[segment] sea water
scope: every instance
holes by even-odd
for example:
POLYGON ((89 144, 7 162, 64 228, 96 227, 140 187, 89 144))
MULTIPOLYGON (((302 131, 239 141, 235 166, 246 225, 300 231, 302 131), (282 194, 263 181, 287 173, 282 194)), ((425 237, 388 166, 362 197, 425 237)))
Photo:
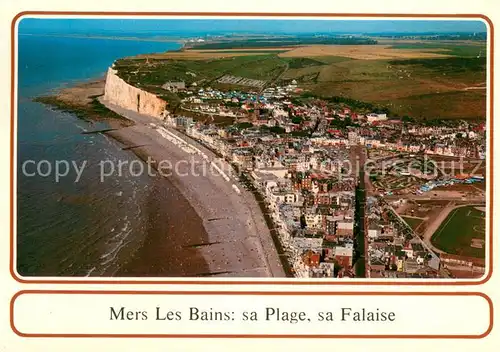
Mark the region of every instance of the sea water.
POLYGON ((144 205, 152 195, 151 180, 147 175, 134 176, 129 174, 107 178, 102 182, 99 176, 99 163, 105 159, 115 162, 136 160, 135 156, 129 151, 122 151, 119 143, 103 135, 97 134, 85 135, 80 133, 95 127, 70 113, 57 111, 50 107, 31 101, 34 97, 52 94, 59 89, 85 81, 103 77, 108 67, 120 57, 179 49, 180 43, 149 41, 145 38, 132 40, 20 34, 18 38, 17 140, 16 225, 17 242, 16 261, 18 273, 22 276, 112 276, 144 241, 149 214, 143 211, 144 205), (59 160, 85 166, 77 182, 75 172, 69 172, 67 177, 61 177, 56 181, 53 174, 46 176, 48 164, 54 166, 59 160), (23 172, 22 165, 27 161, 32 161, 30 169, 26 167, 29 172, 23 172), (40 173, 34 172, 41 161, 40 173))

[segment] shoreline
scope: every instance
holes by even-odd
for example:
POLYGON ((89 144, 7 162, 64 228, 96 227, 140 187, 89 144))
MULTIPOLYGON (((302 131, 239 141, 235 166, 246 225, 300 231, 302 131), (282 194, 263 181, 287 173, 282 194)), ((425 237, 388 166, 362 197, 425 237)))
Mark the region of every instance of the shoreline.
MULTIPOLYGON (((147 226, 144 240, 138 248, 134 248, 128 260, 122 263, 117 263, 121 266, 112 277, 190 277, 205 276, 209 273, 207 263, 197 248, 191 245, 206 242, 207 236, 202 224, 195 211, 175 186, 168 179, 156 178, 151 178, 151 188, 149 200, 143 205, 147 218, 147 226), (185 258, 191 259, 186 262, 185 258)), ((124 118, 103 118, 85 106, 91 101, 90 97, 96 94, 96 89, 100 89, 99 93, 103 94, 104 80, 100 79, 78 84, 72 87, 62 89, 56 95, 36 98, 34 100, 57 110, 71 113, 90 124, 105 123, 118 130, 133 126, 133 122, 124 118)), ((110 137, 124 150, 132 143, 120 134, 113 134, 109 133, 103 133, 110 137)), ((133 148, 129 150, 131 157, 144 161, 148 158, 138 149, 133 148)))
POLYGON ((70 87, 61 89, 56 95, 46 95, 34 97, 32 101, 44 104, 60 111, 72 113, 78 118, 91 124, 98 123, 107 123, 110 128, 120 128, 130 126, 132 122, 104 107, 98 100, 98 96, 103 94, 105 79, 101 78, 87 81, 83 83, 70 87))
MULTIPOLYGON (((152 181, 155 191, 152 207, 157 209, 162 215, 149 219, 146 238, 143 244, 121 268, 115 276, 182 276, 186 277, 215 276, 250 277, 285 277, 284 272, 271 235, 255 198, 246 191, 239 195, 219 177, 206 176, 202 178, 188 177, 165 177, 161 176, 152 181)), ((150 123, 162 123, 158 119, 122 109, 107 102, 101 96, 97 101, 112 112, 121 116, 129 122, 124 124, 120 120, 116 130, 106 133, 144 162, 149 157, 155 160, 186 160, 188 156, 178 147, 169 142, 151 127, 150 123)), ((54 99, 61 99, 68 90, 78 91, 83 85, 63 89, 54 99)), ((95 116, 90 121, 109 123, 108 119, 101 120, 95 116)), ((189 138, 174 130, 170 130, 180 138, 189 138)), ((187 143, 196 144, 191 138, 187 143)), ((203 151, 215 158, 210 151, 203 151)), ((196 148, 205 149, 201 144, 196 148)), ((72 111, 68 106, 65 111, 72 111)))
POLYGON ((22 36, 47 37, 69 38, 84 39, 99 39, 118 40, 137 41, 154 42, 177 43, 180 45, 184 45, 184 41, 188 42, 186 41, 190 38, 183 38, 179 37, 177 38, 173 38, 170 36, 161 38, 155 37, 135 37, 104 35, 105 36, 93 35, 88 35, 50 34, 23 33, 18 34, 22 36))
MULTIPOLYGON (((187 166, 180 169, 180 175, 167 177, 191 205, 201 220, 208 235, 208 242, 200 244, 199 249, 208 263, 210 274, 205 276, 260 277, 285 277, 281 263, 273 243, 271 235, 254 197, 246 191, 235 192, 231 186, 237 182, 231 178, 230 183, 220 175, 191 175, 187 166)), ((205 161, 200 156, 190 155, 161 136, 150 124, 155 123, 161 124, 160 120, 115 106, 101 98, 101 102, 112 110, 136 122, 134 126, 107 133, 112 136, 118 134, 120 138, 124 138, 134 145, 145 145, 137 149, 154 160, 167 160, 179 165, 190 157, 196 165, 205 161)), ((200 144, 177 131, 168 128, 169 132, 200 150, 212 160, 216 160, 217 156, 200 144)))

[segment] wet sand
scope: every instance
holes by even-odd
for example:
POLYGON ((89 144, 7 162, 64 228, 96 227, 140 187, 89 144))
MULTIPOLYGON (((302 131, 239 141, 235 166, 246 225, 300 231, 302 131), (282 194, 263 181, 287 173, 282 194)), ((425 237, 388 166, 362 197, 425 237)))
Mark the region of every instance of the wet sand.
POLYGON ((163 277, 174 276, 179 277, 204 275, 209 272, 207 264, 200 252, 193 245, 205 242, 208 238, 201 221, 192 207, 174 186, 167 180, 160 178, 153 178, 153 185, 148 202, 143 209, 148 219, 145 239, 142 245, 114 276, 139 277, 163 277))
POLYGON ((81 105, 90 104, 92 101, 92 97, 103 94, 105 82, 104 78, 94 80, 80 84, 60 90, 56 96, 58 99, 68 103, 72 103, 76 105, 81 105))

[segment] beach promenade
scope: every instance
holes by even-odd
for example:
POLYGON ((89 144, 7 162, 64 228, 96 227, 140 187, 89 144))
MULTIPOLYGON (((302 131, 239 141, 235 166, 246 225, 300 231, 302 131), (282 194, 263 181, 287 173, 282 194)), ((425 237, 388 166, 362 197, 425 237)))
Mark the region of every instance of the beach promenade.
MULTIPOLYGON (((165 127, 159 119, 137 113, 112 104, 100 97, 101 102, 111 110, 135 122, 133 126, 126 127, 107 133, 126 145, 143 160, 149 157, 158 163, 164 159, 170 165, 176 165, 167 179, 175 185, 195 210, 202 222, 209 238, 203 243, 192 243, 188 233, 184 246, 191 246, 201 253, 207 264, 209 273, 193 273, 203 276, 260 277, 286 277, 263 216, 253 195, 238 184, 237 176, 229 173, 231 167, 202 145, 173 129, 165 127), (214 164, 218 167, 208 167, 214 164)), ((185 258, 187 263, 191 258, 185 258)), ((164 177, 159 175, 152 177, 164 177)))

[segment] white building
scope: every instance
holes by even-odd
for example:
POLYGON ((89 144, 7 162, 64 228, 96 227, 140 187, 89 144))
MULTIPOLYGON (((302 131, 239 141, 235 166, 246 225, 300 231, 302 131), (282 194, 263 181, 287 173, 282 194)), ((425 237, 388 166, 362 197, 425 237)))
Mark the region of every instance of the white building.
POLYGON ((370 124, 371 123, 378 121, 384 121, 388 119, 386 114, 378 114, 373 113, 366 115, 367 120, 370 124))

